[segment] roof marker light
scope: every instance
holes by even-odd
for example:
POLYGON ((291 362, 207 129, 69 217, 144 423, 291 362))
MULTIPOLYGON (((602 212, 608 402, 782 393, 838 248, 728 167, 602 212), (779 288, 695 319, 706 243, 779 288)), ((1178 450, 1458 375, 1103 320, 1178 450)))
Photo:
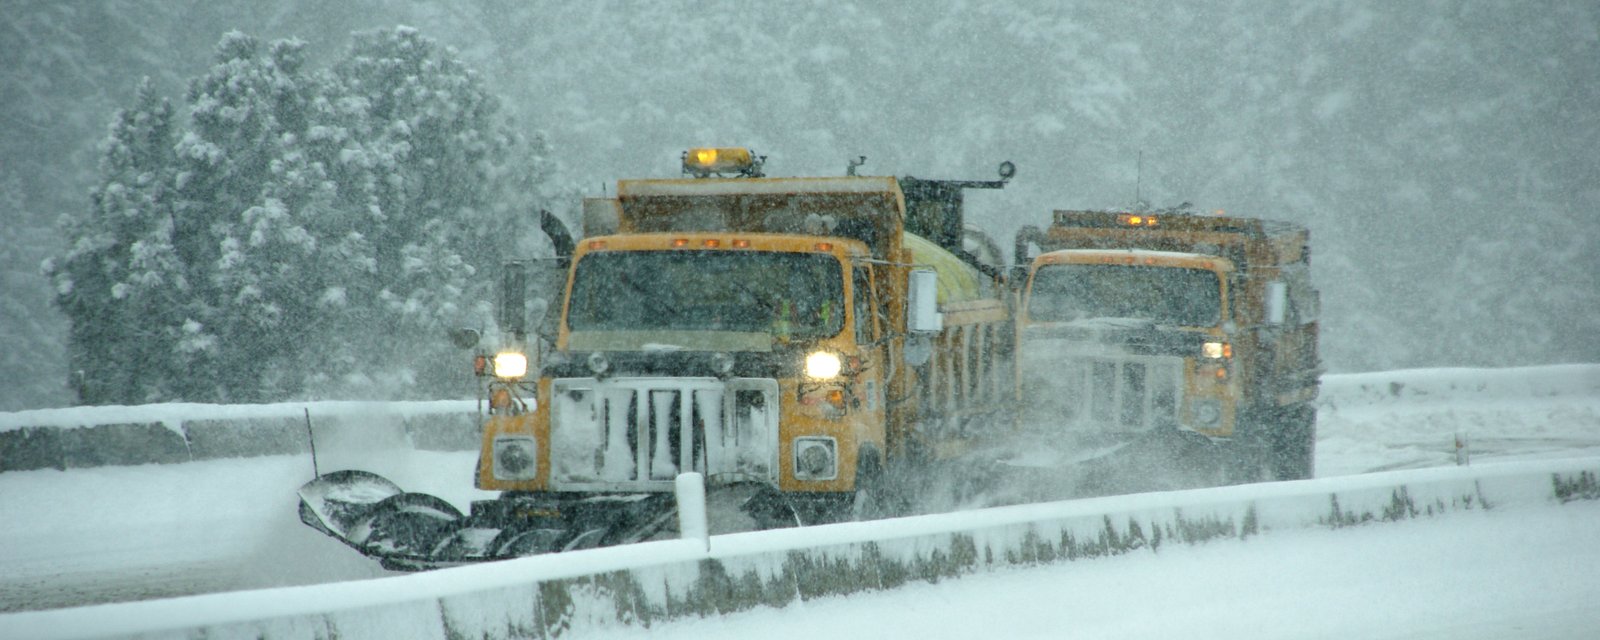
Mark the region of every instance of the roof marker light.
POLYGON ((751 177, 761 177, 762 158, 755 157, 747 148, 722 147, 720 148, 693 148, 684 153, 682 159, 683 172, 702 178, 718 175, 737 175, 751 177))

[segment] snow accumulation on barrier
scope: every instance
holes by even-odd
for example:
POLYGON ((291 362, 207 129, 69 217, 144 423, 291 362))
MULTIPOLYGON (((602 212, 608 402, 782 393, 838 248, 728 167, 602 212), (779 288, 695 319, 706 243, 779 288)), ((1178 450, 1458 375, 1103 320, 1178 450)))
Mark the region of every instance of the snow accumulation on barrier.
POLYGON ((1164 548, 1223 539, 1245 540, 1298 529, 1364 527, 1455 512, 1558 508, 1567 501, 1600 499, 1600 457, 1427 469, 1004 507, 870 522, 712 536, 708 547, 700 540, 665 541, 533 557, 381 579, 0 615, 0 637, 39 638, 139 637, 144 638, 524 638, 583 637, 586 632, 623 627, 647 627, 666 620, 788 605, 815 598, 889 589, 911 582, 934 582, 1007 567, 1058 563, 1111 555, 1159 553, 1164 548))
POLYGON ((420 448, 449 450, 475 448, 475 418, 478 404, 473 399, 417 402, 324 401, 249 405, 221 405, 186 403, 46 409, 0 413, 0 472, 51 468, 62 469, 113 465, 162 464, 206 459, 300 453, 309 450, 311 429, 353 427, 381 433, 383 426, 401 427, 400 436, 420 448))
POLYGON ((374 401, 322 401, 261 404, 231 404, 173 403, 142 405, 117 405, 40 409, 0 413, 0 432, 36 427, 67 429, 133 423, 162 423, 178 430, 183 422, 203 420, 303 419, 308 410, 313 418, 328 416, 351 416, 375 413, 405 418, 424 415, 471 412, 476 411, 476 401, 470 399, 408 402, 374 401))

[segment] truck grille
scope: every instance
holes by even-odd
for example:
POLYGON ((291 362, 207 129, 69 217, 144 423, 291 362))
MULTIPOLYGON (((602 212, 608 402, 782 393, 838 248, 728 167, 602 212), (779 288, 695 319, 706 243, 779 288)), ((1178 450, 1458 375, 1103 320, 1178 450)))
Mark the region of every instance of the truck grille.
POLYGON ((1062 393, 1061 404, 1065 420, 1071 426, 1091 430, 1114 431, 1141 431, 1163 426, 1176 425, 1183 381, 1181 358, 1168 357, 1118 356, 1114 357, 1076 357, 1063 363, 1052 375, 1059 376, 1062 393))
POLYGON ((769 379, 737 378, 724 381, 713 378, 567 378, 552 383, 551 442, 552 486, 564 490, 671 491, 676 474, 690 470, 705 474, 709 483, 745 481, 776 481, 778 429, 778 393, 776 381, 769 379))

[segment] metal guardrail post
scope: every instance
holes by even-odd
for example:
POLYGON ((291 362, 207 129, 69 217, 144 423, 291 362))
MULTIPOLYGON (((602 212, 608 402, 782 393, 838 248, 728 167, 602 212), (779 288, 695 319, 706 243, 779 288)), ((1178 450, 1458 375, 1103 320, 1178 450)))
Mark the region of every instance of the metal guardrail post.
POLYGON ((675 480, 675 490, 678 508, 680 538, 687 540, 701 540, 709 552, 709 531, 707 515, 705 490, 703 476, 699 473, 680 473, 675 480))

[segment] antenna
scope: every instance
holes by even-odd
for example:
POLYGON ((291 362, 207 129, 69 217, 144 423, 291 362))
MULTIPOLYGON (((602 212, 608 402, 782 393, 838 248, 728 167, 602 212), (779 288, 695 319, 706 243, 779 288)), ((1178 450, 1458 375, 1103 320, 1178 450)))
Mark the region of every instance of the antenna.
POLYGON ((321 479, 320 471, 318 467, 317 456, 315 447, 314 434, 309 413, 309 407, 304 408, 305 421, 308 434, 308 439, 313 466, 314 475, 316 479, 321 479))
POLYGON ((1142 180, 1142 149, 1137 152, 1136 169, 1136 189, 1134 207, 1138 210, 1142 210, 1141 184, 1142 180))

